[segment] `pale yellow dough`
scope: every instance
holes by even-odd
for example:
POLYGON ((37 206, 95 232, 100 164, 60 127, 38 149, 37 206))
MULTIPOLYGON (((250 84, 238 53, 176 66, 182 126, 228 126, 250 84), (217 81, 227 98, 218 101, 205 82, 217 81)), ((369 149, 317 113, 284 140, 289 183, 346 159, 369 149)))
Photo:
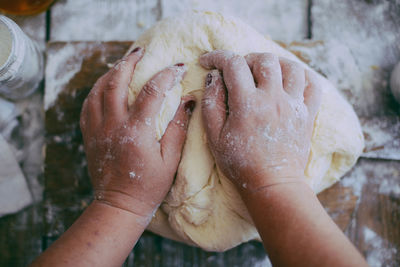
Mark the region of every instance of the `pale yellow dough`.
MULTIPOLYGON (((305 67, 309 68, 295 56, 271 40, 266 38, 239 20, 209 12, 193 12, 179 17, 163 20, 144 33, 130 49, 140 46, 146 49, 144 57, 138 64, 129 90, 129 103, 132 103, 142 87, 154 74, 168 66, 183 61, 188 67, 188 72, 180 86, 176 86, 167 96, 157 122, 157 138, 160 138, 176 110, 182 95, 190 94, 195 96, 198 103, 191 119, 181 161, 175 181, 167 197, 156 213, 148 229, 163 236, 197 246, 210 251, 224 251, 252 239, 260 238, 241 199, 233 185, 217 169, 213 158, 209 151, 201 117, 200 103, 203 94, 205 77, 208 71, 200 66, 198 62, 199 55, 217 49, 231 50, 241 55, 245 55, 252 52, 267 52, 299 62, 305 67)), ((314 191, 318 193, 334 183, 355 164, 364 147, 364 140, 358 119, 353 109, 328 80, 319 75, 319 86, 323 92, 322 104, 316 119, 312 140, 311 154, 305 173, 305 177, 314 191)))

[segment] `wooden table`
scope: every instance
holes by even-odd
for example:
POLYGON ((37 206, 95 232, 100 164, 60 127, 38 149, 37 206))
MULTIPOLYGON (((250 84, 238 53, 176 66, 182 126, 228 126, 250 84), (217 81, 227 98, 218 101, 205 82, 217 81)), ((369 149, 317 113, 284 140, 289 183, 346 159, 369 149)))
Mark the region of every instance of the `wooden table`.
MULTIPOLYGON (((251 6, 248 1, 228 0, 122 0, 118 1, 100 0, 59 0, 47 12, 36 16, 21 18, 13 17, 29 35, 39 43, 42 49, 46 49, 46 43, 60 41, 132 41, 155 22, 167 16, 174 16, 187 9, 218 10, 238 16, 264 34, 270 34, 273 39, 282 41, 335 83, 352 103, 361 119, 367 143, 366 151, 354 169, 342 180, 341 185, 351 186, 359 199, 350 223, 345 232, 367 259, 371 266, 400 266, 400 137, 399 106, 390 94, 387 81, 391 70, 400 58, 400 30, 400 7, 395 0, 382 2, 378 1, 288 0, 252 1, 251 6), (308 45, 304 45, 304 40, 308 40, 308 45), (302 41, 301 45, 292 41, 302 41), (326 61, 333 64, 321 64, 326 61)), ((88 199, 79 197, 91 194, 88 180, 78 181, 83 191, 66 199, 59 200, 69 212, 69 219, 54 220, 54 214, 58 214, 60 206, 55 204, 52 180, 40 175, 34 179, 43 186, 45 194, 32 206, 16 214, 0 218, 0 266, 25 266, 65 230, 87 204, 88 199), (67 209, 68 205, 76 209, 67 209)), ((149 234, 144 234, 127 260, 127 266, 239 266, 246 265, 267 267, 269 263, 260 243, 252 242, 225 253, 210 253, 149 234)))

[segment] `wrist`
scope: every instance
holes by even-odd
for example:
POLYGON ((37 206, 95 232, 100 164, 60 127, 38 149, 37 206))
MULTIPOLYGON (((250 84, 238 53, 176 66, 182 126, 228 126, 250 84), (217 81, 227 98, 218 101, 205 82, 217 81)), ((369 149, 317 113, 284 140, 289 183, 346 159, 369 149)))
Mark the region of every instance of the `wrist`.
POLYGON ((89 206, 88 210, 96 210, 96 211, 104 216, 108 216, 111 217, 117 221, 122 221, 120 220, 128 221, 132 221, 132 225, 137 224, 141 225, 144 228, 146 228, 149 222, 149 217, 142 216, 118 207, 114 206, 109 203, 97 200, 93 200, 91 204, 89 206))
MULTIPOLYGON (((306 188, 305 190, 311 191, 314 195, 314 192, 304 178, 292 177, 282 177, 276 178, 267 179, 261 183, 256 186, 246 186, 246 188, 243 187, 239 189, 239 192, 242 197, 244 201, 268 194, 269 191, 274 190, 274 191, 278 190, 285 191, 286 189, 295 187, 300 188, 306 188)), ((299 189, 302 190, 304 189, 299 189)))
POLYGON ((236 177, 232 176, 230 172, 225 172, 228 178, 237 185, 239 190, 250 191, 256 191, 260 188, 274 184, 287 182, 298 181, 306 182, 304 175, 304 169, 298 168, 281 168, 269 167, 257 168, 254 167, 246 169, 240 170, 232 173, 237 173, 236 177))
POLYGON ((133 215, 138 219, 146 223, 146 227, 149 222, 150 222, 152 217, 154 213, 158 207, 158 205, 150 205, 146 202, 135 198, 125 193, 117 191, 101 190, 96 190, 93 203, 101 204, 104 205, 127 212, 133 215))

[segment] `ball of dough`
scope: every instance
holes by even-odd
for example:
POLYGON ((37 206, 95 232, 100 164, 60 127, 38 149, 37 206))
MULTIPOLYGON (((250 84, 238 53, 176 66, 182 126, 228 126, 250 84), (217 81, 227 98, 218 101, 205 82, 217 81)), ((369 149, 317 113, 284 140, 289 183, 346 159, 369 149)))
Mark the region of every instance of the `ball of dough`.
POLYGON ((391 90, 393 95, 398 103, 400 103, 400 61, 395 67, 391 74, 390 85, 391 90))
MULTIPOLYGON (((129 90, 129 103, 132 104, 141 88, 154 74, 170 65, 182 62, 188 67, 188 72, 181 84, 168 93, 161 110, 157 123, 157 138, 161 138, 164 131, 177 109, 181 96, 190 94, 196 97, 198 103, 192 115, 182 156, 173 186, 147 229, 165 237, 180 241, 211 251, 224 251, 249 240, 260 238, 240 196, 231 182, 220 173, 209 150, 201 116, 201 109, 200 105, 204 89, 205 77, 208 72, 199 65, 198 58, 204 53, 218 49, 230 50, 243 56, 252 52, 267 52, 299 62, 306 68, 310 68, 291 53, 242 22, 236 19, 209 12, 192 12, 185 15, 161 21, 144 33, 130 49, 130 51, 138 46, 146 48, 145 56, 137 65, 129 90)), ((322 103, 315 123, 309 160, 305 173, 307 181, 315 192, 319 192, 333 184, 355 164, 364 147, 363 134, 357 117, 351 106, 327 80, 319 75, 319 87, 323 92, 322 103)))

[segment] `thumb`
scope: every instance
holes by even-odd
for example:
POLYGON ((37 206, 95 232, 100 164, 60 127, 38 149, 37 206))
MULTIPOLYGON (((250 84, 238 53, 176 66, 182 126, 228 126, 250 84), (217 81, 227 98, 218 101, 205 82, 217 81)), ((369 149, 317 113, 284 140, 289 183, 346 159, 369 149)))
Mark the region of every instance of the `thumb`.
POLYGON ((173 119, 169 124, 163 136, 160 141, 161 151, 162 157, 167 164, 172 166, 177 166, 180 159, 182 150, 185 140, 190 117, 195 106, 195 101, 193 96, 185 96, 182 100, 173 119))

